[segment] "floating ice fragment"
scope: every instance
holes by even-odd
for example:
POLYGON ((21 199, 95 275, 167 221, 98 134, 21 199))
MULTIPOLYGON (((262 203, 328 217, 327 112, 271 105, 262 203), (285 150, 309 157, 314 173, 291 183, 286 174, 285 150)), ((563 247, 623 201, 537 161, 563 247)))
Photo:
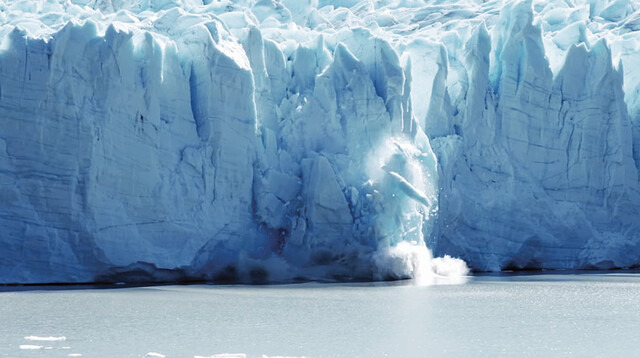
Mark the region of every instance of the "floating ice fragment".
POLYGON ((35 345, 20 345, 19 348, 23 350, 37 350, 43 348, 43 346, 35 345))
POLYGON ((65 341, 67 337, 63 336, 41 336, 28 336, 24 337, 25 340, 34 341, 65 341))
POLYGON ((163 358, 167 357, 165 355, 160 353, 154 352, 149 352, 145 354, 145 357, 150 357, 163 358))

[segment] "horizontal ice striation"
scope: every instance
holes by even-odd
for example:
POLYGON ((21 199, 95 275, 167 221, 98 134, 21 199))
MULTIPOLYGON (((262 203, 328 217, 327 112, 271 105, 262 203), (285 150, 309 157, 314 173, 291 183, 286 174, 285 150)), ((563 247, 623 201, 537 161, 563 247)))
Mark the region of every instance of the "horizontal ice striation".
POLYGON ((297 279, 385 279, 464 270, 449 259, 430 261, 431 253, 461 257, 474 269, 631 267, 640 264, 640 203, 638 173, 640 162, 640 47, 640 9, 633 1, 517 2, 479 4, 475 2, 313 1, 88 1, 0 1, 0 283, 185 280, 278 281, 297 279))

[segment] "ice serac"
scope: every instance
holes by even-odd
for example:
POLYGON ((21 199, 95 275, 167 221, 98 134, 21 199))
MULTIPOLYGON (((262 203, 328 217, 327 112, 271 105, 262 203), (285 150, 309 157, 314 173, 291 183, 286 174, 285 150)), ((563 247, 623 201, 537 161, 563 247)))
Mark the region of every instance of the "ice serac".
POLYGON ((463 274, 465 265, 445 255, 461 257, 475 270, 633 267, 640 264, 640 71, 640 7, 632 1, 514 1, 479 3, 475 1, 341 1, 245 0, 241 1, 151 0, 123 2, 74 0, 37 2, 0 0, 0 283, 197 280, 262 282, 304 279, 381 279, 463 274))

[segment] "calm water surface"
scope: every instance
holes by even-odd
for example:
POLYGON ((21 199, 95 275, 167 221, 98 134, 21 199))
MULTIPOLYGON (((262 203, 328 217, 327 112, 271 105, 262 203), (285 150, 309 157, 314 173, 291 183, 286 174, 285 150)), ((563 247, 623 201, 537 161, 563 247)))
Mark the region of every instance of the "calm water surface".
POLYGON ((640 274, 584 274, 575 275, 477 276, 460 285, 416 286, 407 283, 383 284, 308 284, 252 287, 242 286, 162 286, 139 288, 7 291, 0 292, 0 357, 206 357, 229 353, 242 353, 249 357, 275 356, 340 357, 537 356, 632 356, 640 351, 640 274))

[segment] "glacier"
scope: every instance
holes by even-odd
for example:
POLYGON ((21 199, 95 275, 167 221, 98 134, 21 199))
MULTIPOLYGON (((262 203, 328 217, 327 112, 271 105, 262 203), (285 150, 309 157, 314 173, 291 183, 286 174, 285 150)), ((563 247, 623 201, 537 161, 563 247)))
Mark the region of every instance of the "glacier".
POLYGON ((630 0, 517 1, 319 0, 132 0, 0 0, 0 283, 149 282, 155 281, 278 282, 301 280, 367 280, 459 276, 471 270, 632 268, 640 263, 640 5, 630 0))

